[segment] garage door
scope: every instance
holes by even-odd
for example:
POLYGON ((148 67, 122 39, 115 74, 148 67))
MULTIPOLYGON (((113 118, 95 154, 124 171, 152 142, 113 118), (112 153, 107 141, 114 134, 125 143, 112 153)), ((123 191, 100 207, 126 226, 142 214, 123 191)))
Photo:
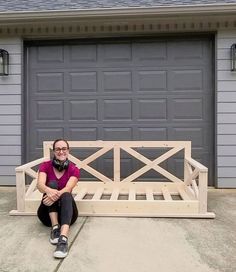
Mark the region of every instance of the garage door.
MULTIPOLYGON (((214 160, 214 109, 212 55, 212 40, 208 37, 195 37, 173 38, 169 37, 160 39, 147 39, 103 40, 87 41, 45 42, 30 43, 26 45, 27 53, 27 89, 25 100, 26 161, 40 157, 42 153, 42 141, 51 140, 63 137, 70 140, 191 140, 193 147, 193 156, 210 168, 210 184, 213 184, 214 176, 213 166, 214 160)), ((124 156, 125 171, 131 173, 139 164, 124 156)), ((168 162, 168 167, 181 174, 182 169, 178 169, 179 158, 168 162)), ((109 162, 109 158, 105 158, 100 166, 104 169, 109 162)))

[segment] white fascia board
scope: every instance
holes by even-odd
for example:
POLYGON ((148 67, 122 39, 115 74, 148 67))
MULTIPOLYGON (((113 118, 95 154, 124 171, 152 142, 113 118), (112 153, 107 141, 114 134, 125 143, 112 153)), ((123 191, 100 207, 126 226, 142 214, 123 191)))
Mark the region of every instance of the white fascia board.
POLYGON ((160 6, 144 8, 142 7, 131 8, 133 7, 121 8, 115 8, 93 9, 82 9, 60 10, 28 11, 0 12, 0 23, 9 23, 20 22, 24 23, 28 21, 41 22, 55 20, 65 20, 84 19, 88 18, 93 19, 117 18, 130 17, 142 17, 157 16, 161 17, 165 16, 176 17, 174 16, 205 15, 212 15, 210 16, 219 15, 236 15, 236 4, 213 4, 207 4, 203 5, 193 5, 171 6, 160 6))

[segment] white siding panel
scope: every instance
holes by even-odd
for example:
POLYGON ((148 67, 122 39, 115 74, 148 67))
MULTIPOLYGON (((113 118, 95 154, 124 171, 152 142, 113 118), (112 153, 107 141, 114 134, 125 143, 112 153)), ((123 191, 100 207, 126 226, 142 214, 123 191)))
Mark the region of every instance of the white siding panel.
POLYGON ((218 103, 218 113, 236 113, 236 103, 218 103))
POLYGON ((231 135, 222 134, 218 135, 218 144, 221 145, 236 145, 236 139, 235 135, 231 135))
POLYGON ((15 37, 13 38, 0 38, 0 43, 2 48, 6 49, 9 53, 9 60, 10 64, 9 71, 9 75, 4 77, 0 77, 0 141, 1 145, 0 148, 1 152, 0 157, 0 185, 15 185, 15 167, 21 164, 21 122, 22 118, 21 113, 21 92, 22 70, 22 39, 15 37))
MULTIPOLYGON (((20 105, 21 103, 21 95, 1 95, 0 98, 0 105, 20 105)), ((8 111, 5 112, 8 113, 8 111)))
MULTIPOLYGON (((232 81, 234 81, 234 85, 236 82, 235 78, 235 74, 234 72, 230 72, 229 74, 229 70, 225 71, 218 71, 218 78, 219 82, 220 80, 229 81, 227 80, 232 81)), ((230 69, 230 66, 227 68, 230 69)))
POLYGON ((236 102, 236 91, 234 92, 218 92, 218 102, 236 102))
POLYGON ((226 31, 222 30, 217 33, 216 46, 217 72, 216 70, 217 102, 217 118, 216 116, 217 124, 217 155, 218 179, 217 183, 218 187, 236 187, 236 73, 231 71, 230 56, 230 49, 232 44, 235 43, 236 35, 236 30, 228 30, 226 31))
POLYGON ((236 167, 236 157, 230 157, 224 156, 226 157, 219 157, 218 160, 218 166, 227 166, 227 167, 229 166, 236 167))
POLYGON ((1 125, 21 125, 21 116, 19 115, 0 115, 0 127, 1 129, 1 125))
POLYGON ((3 185, 9 185, 7 186, 11 185, 15 185, 16 183, 16 179, 15 175, 10 176, 10 175, 6 176, 0 176, 0 184, 3 185))
POLYGON ((11 145, 11 144, 14 145, 20 145, 21 143, 21 136, 9 135, 5 136, 7 135, 0 135, 0 142, 5 143, 7 143, 11 145))
POLYGON ((231 178, 235 178, 236 172, 236 167, 218 167, 218 177, 221 178, 227 178, 227 177, 231 178))
MULTIPOLYGON (((217 128, 218 134, 218 135, 223 134, 223 135, 227 134, 231 134, 235 135, 236 133, 236 124, 218 124, 217 128)), ((235 153, 236 155, 236 152, 235 153)))
POLYGON ((15 75, 14 74, 16 75, 20 75, 21 73, 21 65, 17 64, 13 65, 9 65, 9 74, 15 75))
POLYGON ((21 156, 2 156, 1 154, 0 159, 0 165, 4 166, 8 166, 12 165, 21 164, 21 156))
POLYGON ((15 167, 16 169, 17 165, 8 166, 4 166, 0 165, 0 172, 2 176, 7 175, 11 175, 9 176, 15 175, 15 167))
POLYGON ((236 186, 236 179, 234 178, 219 178, 218 181, 218 187, 221 188, 235 188, 236 186))
POLYGON ((21 85, 10 84, 6 85, 1 85, 0 83, 0 93, 1 97, 3 95, 12 95, 21 94, 21 85))
POLYGON ((218 157, 223 156, 235 156, 236 152, 236 146, 228 145, 230 146, 218 146, 217 151, 218 157))
POLYGON ((219 112, 218 117, 218 121, 219 125, 221 123, 225 124, 223 123, 227 124, 225 123, 235 124, 236 122, 236 114, 225 114, 221 113, 221 115, 219 112))
POLYGON ((218 38, 219 36, 218 41, 218 46, 216 46, 220 49, 229 48, 231 47, 231 45, 235 43, 235 37, 221 38, 219 33, 218 38))
POLYGON ((218 71, 222 71, 231 69, 231 64, 229 60, 225 60, 221 59, 222 60, 217 60, 217 65, 218 71))
MULTIPOLYGON (((225 80, 221 80, 219 81, 218 82, 218 91, 227 92, 225 91, 231 92, 235 92, 236 90, 236 80, 229 81, 225 80)), ((229 71, 228 72, 229 74, 229 71)))
POLYGON ((0 103, 0 114, 11 114, 9 115, 21 114, 21 106, 19 105, 1 105, 0 103))
POLYGON ((12 55, 9 57, 9 61, 11 65, 19 64, 23 63, 22 62, 21 56, 22 58, 21 54, 13 54, 15 55, 12 55))
POLYGON ((7 125, 9 126, 3 126, 3 124, 0 128, 0 135, 21 135, 21 126, 13 126, 7 125))
MULTIPOLYGON (((13 84, 21 84, 21 75, 10 75, 11 81, 10 83, 13 84)), ((8 79, 7 77, 4 77, 0 78, 0 84, 3 85, 8 85, 9 83, 8 79)))
POLYGON ((218 48, 217 52, 218 56, 217 54, 217 60, 230 60, 230 52, 228 48, 226 49, 220 49, 218 48))
POLYGON ((21 146, 16 146, 4 145, 6 146, 1 145, 1 147, 0 145, 1 155, 21 155, 21 146))

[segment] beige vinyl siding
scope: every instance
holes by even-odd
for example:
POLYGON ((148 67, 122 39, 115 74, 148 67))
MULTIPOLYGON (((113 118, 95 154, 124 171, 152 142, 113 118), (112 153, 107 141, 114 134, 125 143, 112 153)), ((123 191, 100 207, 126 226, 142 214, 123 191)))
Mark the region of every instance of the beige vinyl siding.
POLYGON ((230 52, 230 48, 233 43, 236 43, 236 30, 219 31, 217 35, 216 49, 217 67, 217 163, 218 187, 223 188, 236 188, 236 72, 231 72, 230 52))
POLYGON ((20 38, 0 38, 0 47, 8 51, 10 64, 9 71, 9 76, 0 76, 0 151, 1 149, 0 158, 0 185, 15 185, 15 167, 21 164, 21 98, 21 94, 22 68, 22 42, 20 38))

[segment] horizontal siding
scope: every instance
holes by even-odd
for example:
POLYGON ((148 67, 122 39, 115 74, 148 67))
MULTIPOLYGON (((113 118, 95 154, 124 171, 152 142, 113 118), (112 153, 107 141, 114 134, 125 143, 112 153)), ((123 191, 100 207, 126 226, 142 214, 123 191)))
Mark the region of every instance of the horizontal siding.
POLYGON ((0 185, 15 185, 15 167, 21 164, 21 97, 22 75, 22 42, 20 38, 0 38, 1 47, 9 52, 9 60, 10 64, 9 69, 9 76, 0 77, 0 147, 1 151, 0 158, 0 185))
POLYGON ((3 185, 9 185, 7 186, 12 185, 13 187, 16 183, 16 180, 15 175, 9 176, 8 174, 7 176, 1 175, 0 178, 0 184, 3 185))
POLYGON ((236 186, 236 179, 234 178, 219 178, 218 181, 218 187, 221 188, 221 187, 228 188, 235 188, 236 186))
MULTIPOLYGON (((218 135, 223 134, 223 135, 226 134, 228 135, 229 134, 235 135, 236 133, 236 124, 218 124, 218 135)), ((236 152, 235 153, 236 155, 236 152)))
POLYGON ((0 146, 1 150, 1 155, 13 155, 18 156, 16 155, 21 155, 21 146, 17 145, 19 146, 5 145, 4 146, 2 145, 0 146))
POLYGON ((236 146, 232 145, 218 145, 217 149, 217 153, 221 155, 218 157, 223 156, 235 156, 236 152, 236 146))
POLYGON ((217 184, 218 188, 236 188, 236 72, 231 72, 230 49, 231 45, 236 42, 236 30, 219 31, 217 35, 216 53, 217 69, 216 73, 217 79, 217 114, 216 118, 217 122, 217 173, 218 177, 217 184))

